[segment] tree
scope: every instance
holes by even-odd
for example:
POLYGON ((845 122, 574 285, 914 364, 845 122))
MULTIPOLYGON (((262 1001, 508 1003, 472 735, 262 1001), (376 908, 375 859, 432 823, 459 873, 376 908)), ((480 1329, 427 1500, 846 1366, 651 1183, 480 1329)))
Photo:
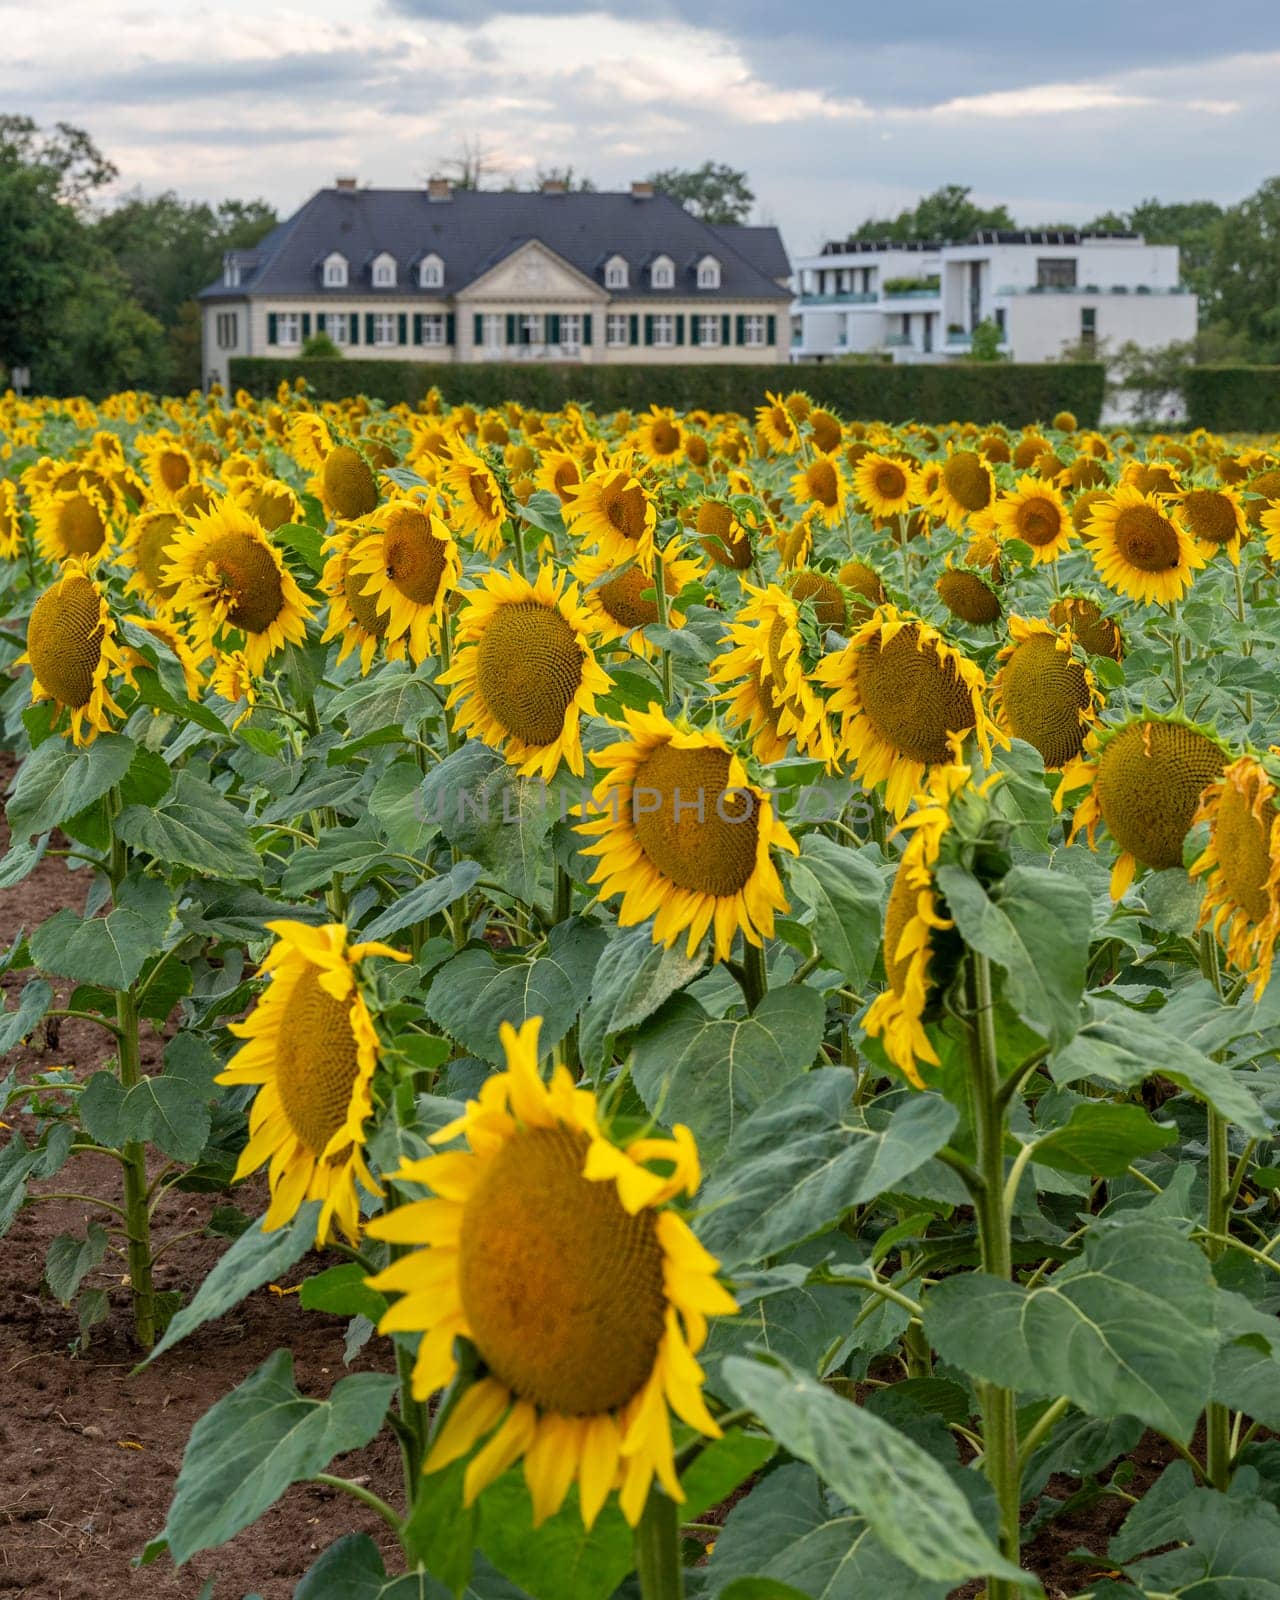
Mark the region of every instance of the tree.
POLYGON ((343 358, 343 351, 326 332, 317 332, 308 337, 303 344, 300 353, 303 360, 323 359, 327 360, 343 358))
POLYGON ((997 362, 1004 359, 1004 354, 999 347, 1003 337, 997 324, 992 319, 984 319, 972 331, 969 359, 976 362, 997 362))
POLYGON ((723 164, 707 161, 698 169, 671 168, 651 173, 647 181, 679 203, 702 221, 714 224, 742 224, 749 217, 755 198, 746 173, 723 164))
POLYGON ((572 164, 562 167, 537 167, 533 186, 540 190, 548 182, 563 184, 567 192, 596 192, 597 186, 589 176, 578 176, 572 164))
POLYGON ((915 207, 903 211, 891 220, 865 219, 851 235, 852 239, 889 239, 899 242, 919 239, 958 240, 966 238, 981 228, 1012 229, 1015 223, 1006 206, 981 207, 970 200, 971 187, 949 183, 921 198, 915 207))
POLYGON ((436 173, 449 178, 454 188, 469 191, 485 188, 485 179, 504 175, 506 169, 498 163, 495 152, 477 137, 466 136, 458 152, 436 163, 436 173))

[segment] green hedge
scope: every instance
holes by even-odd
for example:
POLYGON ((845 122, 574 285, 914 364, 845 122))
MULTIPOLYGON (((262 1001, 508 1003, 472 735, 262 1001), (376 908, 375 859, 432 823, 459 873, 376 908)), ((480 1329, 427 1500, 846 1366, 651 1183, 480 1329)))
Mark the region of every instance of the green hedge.
POLYGON ((230 362, 230 386, 260 397, 274 394, 281 380, 305 376, 313 397, 338 400, 360 394, 386 402, 416 405, 434 385, 449 402, 493 406, 508 400, 550 411, 574 400, 605 414, 618 409, 642 410, 653 404, 750 414, 769 390, 801 389, 844 418, 904 422, 1047 423, 1058 410, 1072 410, 1083 427, 1097 425, 1103 397, 1104 367, 1094 363, 802 364, 575 365, 548 363, 463 363, 447 365, 361 359, 320 360, 236 358, 230 362))
POLYGON ((1280 366, 1192 366, 1184 374, 1183 385, 1190 425, 1216 432, 1280 432, 1280 366))

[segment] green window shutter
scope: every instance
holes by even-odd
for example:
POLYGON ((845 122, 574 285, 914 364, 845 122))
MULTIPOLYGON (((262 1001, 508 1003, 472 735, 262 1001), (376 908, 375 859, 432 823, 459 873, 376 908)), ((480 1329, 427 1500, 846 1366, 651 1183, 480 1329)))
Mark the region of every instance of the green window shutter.
POLYGON ((561 319, 559 314, 552 313, 547 316, 546 323, 546 343, 553 345, 559 344, 561 335, 561 319))
POLYGON ((446 313, 445 340, 447 345, 451 346, 455 343, 456 327, 455 313, 446 313))
POLYGON ((737 345, 742 346, 745 342, 745 323, 746 319, 744 314, 738 314, 736 318, 736 341, 737 345))
POLYGON ((349 328, 348 337, 350 345, 358 345, 360 341, 360 327, 359 314, 353 312, 348 314, 349 328))
POLYGON ((516 334, 516 323, 517 321, 515 313, 508 313, 506 316, 506 342, 507 346, 513 346, 517 343, 516 334))
POLYGON ((301 334, 304 341, 310 337, 311 329, 311 315, 308 311, 301 313, 301 334))
POLYGON ((730 344, 731 340, 730 330, 731 326, 731 320, 729 314, 722 314, 721 321, 721 343, 726 346, 730 344))
POLYGON ((583 318, 582 327, 582 342, 584 346, 591 346, 593 343, 593 315, 590 313, 586 313, 583 318))
POLYGON ((398 342, 401 346, 407 343, 408 333, 408 319, 407 314, 402 312, 398 314, 398 342))
POLYGON ((316 312, 316 327, 318 333, 326 333, 327 329, 327 314, 323 311, 316 312))
POLYGON ((479 313, 475 313, 473 317, 473 343, 476 348, 481 348, 483 344, 484 333, 483 330, 483 315, 479 313))
POLYGON ((683 345, 685 341, 685 314, 676 314, 675 321, 675 341, 677 345, 683 345))
POLYGON ((776 342, 776 315, 769 315, 767 318, 766 342, 771 346, 776 342))
POLYGON ((629 320, 629 341, 631 345, 635 345, 639 343, 639 314, 631 314, 629 320))
POLYGON ((267 340, 269 345, 276 345, 278 342, 278 317, 276 313, 270 312, 267 316, 267 340))
POLYGON ((653 314, 645 314, 644 321, 644 342, 647 347, 653 344, 653 314))
POLYGON ((413 316, 413 343, 420 346, 422 342, 423 324, 423 313, 415 313, 413 316))
POLYGON ((699 315, 694 314, 690 318, 690 343, 695 346, 699 345, 701 341, 701 319, 699 315))
POLYGON ((371 346, 374 342, 374 314, 370 312, 365 312, 365 342, 371 346))

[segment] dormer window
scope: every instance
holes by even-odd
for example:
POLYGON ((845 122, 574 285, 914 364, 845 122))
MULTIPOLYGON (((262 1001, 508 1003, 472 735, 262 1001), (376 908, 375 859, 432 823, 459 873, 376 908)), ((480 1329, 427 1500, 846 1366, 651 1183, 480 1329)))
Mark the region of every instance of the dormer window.
POLYGON ((444 282, 444 262, 435 252, 424 257, 420 264, 420 287, 425 289, 442 287, 444 282))
POLYGON ((609 289, 627 289, 629 282, 629 272, 628 265, 625 259, 619 255, 615 255, 606 262, 604 272, 605 287, 609 289))
POLYGON ((397 266, 395 258, 384 251, 373 259, 371 270, 371 285, 376 288, 388 288, 397 286, 397 266))
POLYGON ((348 261, 340 252, 333 252, 324 259, 322 280, 325 288, 346 288, 348 284, 348 261))
POLYGON ((239 261, 233 255, 226 255, 224 259, 224 285, 228 287, 239 287, 241 282, 241 270, 239 261))
POLYGON ((673 287, 675 279, 674 264, 669 256, 660 255, 654 258, 650 268, 650 277, 651 287, 655 289, 669 289, 673 287))
POLYGON ((719 289, 721 285, 721 268, 718 259, 708 254, 699 260, 697 267, 697 288, 702 289, 719 289))

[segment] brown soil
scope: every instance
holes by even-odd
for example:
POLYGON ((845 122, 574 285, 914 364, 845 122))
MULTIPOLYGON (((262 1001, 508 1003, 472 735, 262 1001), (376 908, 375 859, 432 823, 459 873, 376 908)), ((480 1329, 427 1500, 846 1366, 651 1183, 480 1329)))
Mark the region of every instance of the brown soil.
MULTIPOLYGON (((40 1287, 45 1251, 56 1234, 82 1231, 93 1210, 83 1202, 58 1200, 23 1208, 0 1246, 0 1600, 191 1600, 212 1576, 214 1600, 237 1600, 245 1594, 285 1600, 322 1550, 347 1532, 368 1532, 380 1544, 390 1571, 398 1570, 393 1541, 377 1518, 343 1494, 312 1486, 295 1486, 258 1522, 220 1550, 203 1553, 177 1571, 167 1555, 143 1570, 131 1565, 146 1543, 162 1529, 188 1435, 199 1417, 281 1346, 292 1350, 301 1391, 322 1396, 349 1370, 391 1369, 387 1344, 373 1338, 348 1370, 342 1363, 346 1320, 302 1311, 295 1296, 263 1289, 138 1374, 121 1266, 106 1263, 85 1282, 112 1289, 110 1319, 93 1330, 88 1350, 80 1351, 77 1319, 40 1287)), ((1048 1525, 1028 1546, 1024 1557, 1053 1600, 1084 1593, 1108 1570, 1104 1548, 1130 1507, 1112 1495, 1048 1525)), ((213 1207, 228 1198, 171 1191, 155 1216, 155 1244, 192 1231, 157 1266, 157 1287, 193 1292, 227 1244, 203 1231, 213 1207)), ((25 883, 0 892, 0 951, 62 906, 82 908, 90 874, 70 871, 61 858, 47 858, 25 883)), ((50 1044, 43 1029, 4 1062, 23 1077, 69 1062, 82 1077, 98 1069, 110 1055, 110 1037, 90 1024, 67 1018, 50 1044)), ((363 1482, 395 1505, 401 1498, 400 1457, 394 1441, 385 1433, 364 1450, 339 1459, 332 1470, 363 1482)), ((80 1156, 35 1190, 118 1200, 118 1171, 106 1157, 80 1156)), ((1141 1496, 1169 1459, 1168 1447, 1148 1436, 1132 1456, 1136 1472, 1126 1491, 1141 1496)), ((265 1187, 253 1179, 231 1197, 251 1216, 265 1208, 265 1187)), ((26 974, 6 973, 0 979, 9 1008, 15 1005, 26 974)), ((143 1067, 157 1066, 164 1037, 148 1034, 143 1040, 143 1067)), ((317 1270, 317 1258, 307 1258, 277 1288, 289 1287, 317 1270)), ((1054 1479, 1046 1492, 1065 1498, 1078 1486, 1070 1479, 1054 1479)), ((12 759, 0 753, 0 789, 9 787, 12 759)), ((976 1595, 981 1584, 956 1590, 956 1600, 976 1595)), ((733 1500, 705 1519, 718 1522, 733 1500)), ((8 844, 0 821, 0 852, 8 844)))

